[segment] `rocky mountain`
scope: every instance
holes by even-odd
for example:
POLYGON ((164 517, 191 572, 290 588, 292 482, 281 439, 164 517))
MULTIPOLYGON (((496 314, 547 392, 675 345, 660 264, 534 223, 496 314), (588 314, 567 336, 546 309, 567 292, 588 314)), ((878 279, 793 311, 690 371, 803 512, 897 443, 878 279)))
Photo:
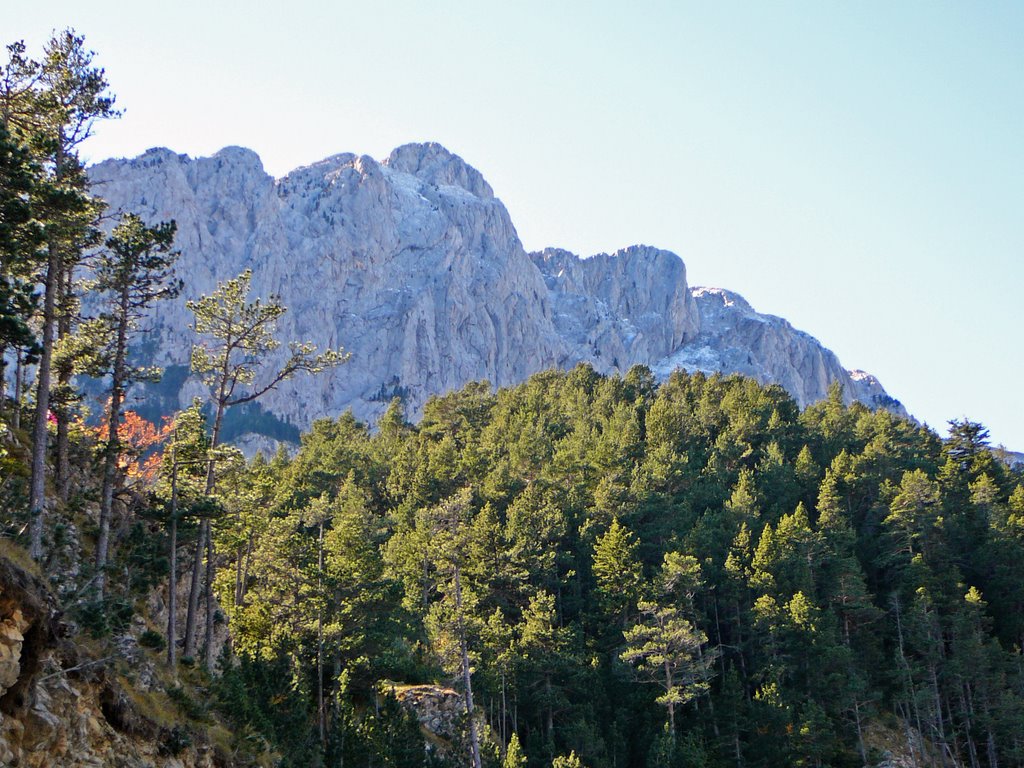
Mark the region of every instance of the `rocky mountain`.
MULTIPOLYGON (((621 371, 642 363, 664 376, 676 366, 707 371, 739 372, 786 386, 802 406, 820 399, 837 380, 846 398, 904 412, 872 376, 844 370, 835 355, 782 319, 756 313, 739 295, 716 289, 690 289, 682 259, 669 252, 641 245, 584 259, 560 249, 526 254, 506 209, 479 172, 438 144, 411 144, 395 149, 384 162, 352 154, 339 154, 275 180, 265 172, 256 153, 234 146, 197 159, 156 148, 134 159, 109 160, 90 169, 95 190, 116 210, 132 210, 151 221, 174 219, 178 223, 179 273, 186 278, 186 299, 211 291, 220 281, 252 268, 254 295, 278 294, 289 309, 280 326, 281 337, 343 347, 352 353, 351 363, 324 375, 287 382, 260 401, 268 413, 250 412, 239 432, 279 436, 350 407, 359 418, 374 419, 394 396, 402 396, 414 418, 428 397, 483 378, 498 386, 513 384, 542 369, 588 362, 601 372, 621 371)), ((188 374, 191 318, 181 299, 153 312, 144 355, 168 370, 162 385, 135 395, 166 411, 187 404, 204 386, 188 374)))
POLYGON ((882 407, 907 416, 901 404, 888 395, 875 377, 863 371, 843 369, 836 355, 807 333, 797 330, 784 318, 758 313, 739 294, 719 288, 696 287, 691 289, 701 320, 701 330, 696 338, 653 366, 655 373, 665 377, 676 368, 711 373, 719 371, 736 372, 765 383, 777 383, 785 387, 802 406, 818 401, 834 381, 841 382, 848 397, 875 407, 882 407))

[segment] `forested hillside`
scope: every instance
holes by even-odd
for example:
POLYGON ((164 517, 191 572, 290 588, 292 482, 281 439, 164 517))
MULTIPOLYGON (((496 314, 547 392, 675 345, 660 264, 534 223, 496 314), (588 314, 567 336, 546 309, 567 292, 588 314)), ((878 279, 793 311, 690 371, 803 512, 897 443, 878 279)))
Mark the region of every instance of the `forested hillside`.
MULTIPOLYGON (((956 422, 949 441, 888 413, 843 406, 838 395, 801 413, 786 392, 744 379, 675 374, 659 388, 641 367, 622 378, 603 378, 584 365, 568 373, 548 372, 495 394, 483 383, 431 401, 420 424, 408 425, 397 401, 374 431, 349 416, 317 422, 296 456, 225 465, 214 493, 204 494, 206 463, 182 464, 209 444, 196 411, 182 414, 153 487, 137 493, 125 514, 112 571, 132 575, 86 613, 109 632, 129 621, 137 597, 165 578, 171 447, 177 452, 177 502, 184 511, 176 543, 183 555, 195 547, 197 517, 211 514, 218 566, 215 590, 231 637, 204 701, 239 734, 267 740, 286 765, 416 765, 427 759, 422 732, 391 696, 416 683, 451 685, 463 696, 470 682, 482 763, 494 762, 514 737, 530 766, 575 753, 583 765, 833 766, 877 764, 885 750, 900 750, 919 765, 1020 765, 1024 759, 1020 649, 1024 632, 1024 487, 992 457, 979 424, 956 422)), ((462 743, 440 743, 434 753, 465 764, 473 748, 467 720, 462 743)))
POLYGON ((605 377, 587 365, 536 374, 520 385, 496 390, 484 381, 427 401, 418 424, 408 423, 397 399, 374 426, 344 415, 315 422, 296 453, 248 461, 225 441, 231 418, 286 380, 360 360, 276 337, 284 307, 275 298, 251 299, 249 271, 186 305, 199 339, 190 366, 211 394, 160 425, 145 421, 125 401, 129 385, 160 373, 131 366, 144 309, 177 299, 173 222, 146 225, 131 213, 105 223, 75 150, 96 119, 115 116, 105 81, 79 36, 56 35, 39 62, 14 45, 0 83, 0 330, 0 423, 0 763, 20 765, 508 766, 616 768, 627 766, 940 766, 1024 766, 1024 475, 994 458, 983 425, 952 421, 949 439, 892 413, 844 403, 840 387, 803 411, 783 388, 743 378, 676 372, 659 385, 647 367, 605 377), (89 402, 79 389, 86 374, 105 399, 89 402), (90 317, 79 305, 87 290, 100 308, 90 317))
POLYGON ((470 665, 474 705, 489 740, 501 747, 515 735, 533 766, 574 751, 585 765, 859 765, 877 762, 879 745, 897 740, 919 765, 1011 765, 1022 763, 1021 668, 1024 487, 989 454, 979 425, 958 422, 944 445, 929 431, 885 413, 844 407, 837 396, 800 413, 785 392, 743 379, 676 375, 659 388, 644 368, 610 379, 582 366, 568 373, 546 373, 496 395, 480 384, 432 401, 416 427, 403 423, 397 402, 373 434, 349 417, 316 423, 294 460, 258 461, 239 474, 218 531, 226 558, 218 590, 242 664, 227 675, 238 680, 237 725, 263 712, 273 696, 289 695, 306 729, 287 729, 288 754, 319 754, 316 726, 321 684, 328 760, 367 761, 369 704, 381 682, 463 681, 463 646, 470 665))

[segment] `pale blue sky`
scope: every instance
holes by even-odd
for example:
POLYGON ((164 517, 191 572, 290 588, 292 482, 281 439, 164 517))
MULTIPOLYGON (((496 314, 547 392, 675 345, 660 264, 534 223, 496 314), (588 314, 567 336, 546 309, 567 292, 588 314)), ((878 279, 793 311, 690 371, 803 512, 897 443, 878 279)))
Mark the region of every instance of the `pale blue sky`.
POLYGON ((381 156, 406 141, 438 140, 479 169, 505 203, 528 250, 557 245, 585 255, 641 242, 673 250, 685 258, 690 284, 724 286, 742 293, 759 311, 782 315, 835 350, 846 367, 869 370, 918 417, 941 429, 947 419, 967 416, 989 426, 994 440, 1023 451, 1024 308, 1024 4, 1007 2, 717 3, 647 2, 286 2, 135 3, 50 0, 42 7, 5 3, 2 41, 24 38, 34 52, 52 29, 71 25, 86 36, 126 112, 121 121, 100 126, 85 151, 94 159, 134 155, 154 145, 202 156, 231 143, 253 148, 275 176, 342 150, 381 156))

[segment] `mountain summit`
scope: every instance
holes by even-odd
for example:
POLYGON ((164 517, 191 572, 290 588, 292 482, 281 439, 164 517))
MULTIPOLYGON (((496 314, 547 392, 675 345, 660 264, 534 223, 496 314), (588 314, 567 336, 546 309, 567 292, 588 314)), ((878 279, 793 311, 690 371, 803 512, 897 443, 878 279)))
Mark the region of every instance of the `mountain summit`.
MULTIPOLYGON (((437 143, 399 146, 383 163, 364 155, 338 154, 274 180, 251 150, 230 146, 210 157, 196 159, 155 148, 136 158, 104 161, 89 170, 95 189, 115 210, 133 210, 149 221, 175 219, 178 225, 179 274, 187 277, 187 299, 209 292, 220 282, 251 267, 255 295, 279 294, 289 310, 281 322, 281 337, 343 347, 352 353, 352 363, 321 376, 287 382, 261 401, 269 412, 298 427, 349 408, 360 418, 373 419, 398 395, 414 416, 428 397, 483 378, 498 386, 513 384, 540 370, 587 362, 600 372, 623 371, 636 364, 648 365, 661 376, 680 366, 690 370, 738 372, 785 386, 802 406, 823 398, 832 382, 840 382, 845 398, 904 412, 871 376, 845 371, 833 353, 782 319, 757 313, 739 296, 726 290, 688 287, 684 262, 671 252, 640 245, 586 259, 556 248, 527 255, 505 208, 479 172, 437 143)), ((167 410, 187 404, 203 387, 187 370, 192 337, 184 301, 154 313, 147 357, 169 370, 159 393, 167 410)))

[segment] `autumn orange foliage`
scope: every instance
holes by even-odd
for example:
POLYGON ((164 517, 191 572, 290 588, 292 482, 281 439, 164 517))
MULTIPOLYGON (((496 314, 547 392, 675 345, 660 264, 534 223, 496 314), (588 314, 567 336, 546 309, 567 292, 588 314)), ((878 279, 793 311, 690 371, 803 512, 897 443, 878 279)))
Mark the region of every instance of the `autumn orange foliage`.
MULTIPOLYGON (((129 485, 147 485, 155 480, 159 471, 162 459, 162 453, 154 449, 170 437, 173 427, 171 419, 165 418, 162 426, 158 426, 144 419, 133 411, 125 411, 122 422, 117 429, 121 445, 118 467, 129 485)), ((99 440, 106 441, 108 434, 108 425, 104 423, 94 430, 99 440)))

